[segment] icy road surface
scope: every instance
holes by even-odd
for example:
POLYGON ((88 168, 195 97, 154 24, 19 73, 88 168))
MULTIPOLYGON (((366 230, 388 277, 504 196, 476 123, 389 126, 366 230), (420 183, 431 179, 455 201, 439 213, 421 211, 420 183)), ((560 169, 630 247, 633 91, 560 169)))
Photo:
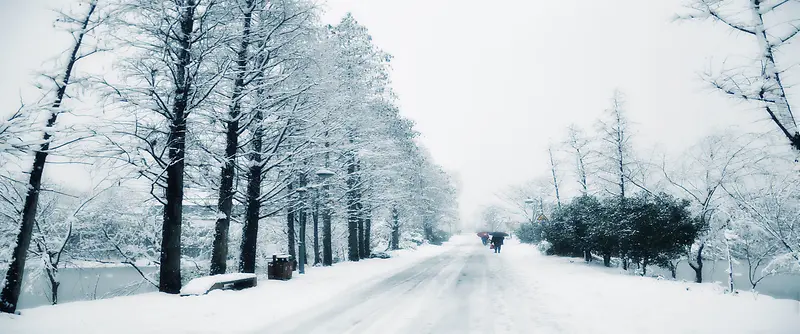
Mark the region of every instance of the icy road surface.
POLYGON ((339 298, 290 320, 297 326, 273 327, 263 332, 276 333, 530 333, 530 328, 536 328, 538 333, 562 333, 558 324, 548 319, 547 310, 541 308, 541 304, 528 302, 541 293, 535 285, 521 284, 520 277, 513 274, 513 263, 506 254, 493 254, 476 239, 468 244, 463 244, 437 257, 431 258, 375 284, 353 291, 352 295, 339 298))
POLYGON ((626 276, 578 263, 569 263, 569 259, 539 256, 532 247, 509 242, 500 254, 495 254, 476 239, 464 239, 443 255, 428 259, 378 282, 363 286, 322 305, 318 305, 263 329, 261 333, 539 333, 783 333, 800 333, 800 303, 747 294, 735 296, 725 295, 711 285, 661 281, 651 278, 626 276))

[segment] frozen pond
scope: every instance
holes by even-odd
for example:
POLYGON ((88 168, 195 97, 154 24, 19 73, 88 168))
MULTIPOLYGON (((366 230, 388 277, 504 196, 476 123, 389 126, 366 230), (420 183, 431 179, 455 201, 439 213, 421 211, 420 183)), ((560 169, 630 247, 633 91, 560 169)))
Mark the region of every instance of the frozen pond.
MULTIPOLYGON (((59 303, 65 303, 74 301, 100 299, 121 295, 126 295, 157 291, 157 288, 144 281, 138 272, 131 266, 119 267, 75 268, 63 268, 58 271, 61 283, 59 290, 59 303)), ((18 307, 22 309, 50 304, 50 292, 48 277, 42 273, 32 286, 25 288, 20 298, 18 307)), ((139 267, 146 274, 151 274, 157 271, 157 267, 139 267)), ((27 283, 31 272, 27 271, 25 279, 27 283)))
MULTIPOLYGON (((762 294, 769 295, 776 298, 800 300, 800 276, 796 275, 777 275, 764 278, 756 287, 756 291, 762 294)), ((712 261, 708 260, 704 262, 703 277, 703 282, 721 282, 723 286, 727 287, 728 282, 727 261, 712 261)), ((734 276, 735 289, 749 291, 751 288, 747 274, 748 268, 745 261, 737 265, 734 265, 734 274, 742 274, 739 276, 734 276)), ((693 282, 695 278, 695 271, 685 262, 681 262, 678 267, 677 272, 677 279, 693 282)), ((653 274, 660 274, 667 278, 671 277, 669 271, 661 268, 652 267, 648 267, 648 275, 653 274)))

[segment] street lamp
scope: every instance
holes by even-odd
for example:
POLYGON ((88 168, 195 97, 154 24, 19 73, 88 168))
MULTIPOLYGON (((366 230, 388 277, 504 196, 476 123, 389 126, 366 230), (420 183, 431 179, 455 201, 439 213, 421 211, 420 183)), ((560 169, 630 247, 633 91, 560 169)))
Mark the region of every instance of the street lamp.
MULTIPOLYGON (((319 180, 318 183, 298 188, 295 191, 300 195, 301 209, 303 214, 307 216, 306 209, 308 208, 306 204, 306 195, 309 190, 317 191, 321 184, 325 196, 328 184, 324 181, 336 174, 334 172, 324 168, 316 171, 315 174, 319 180)), ((301 219, 300 230, 300 236, 298 260, 299 266, 299 274, 305 274, 306 252, 306 229, 307 219, 301 219)), ((324 226, 327 219, 328 225, 330 220, 327 210, 327 206, 323 210, 323 216, 324 226)), ((329 227, 324 227, 324 230, 329 230, 329 227)), ((324 205, 328 204, 324 202, 324 205)))

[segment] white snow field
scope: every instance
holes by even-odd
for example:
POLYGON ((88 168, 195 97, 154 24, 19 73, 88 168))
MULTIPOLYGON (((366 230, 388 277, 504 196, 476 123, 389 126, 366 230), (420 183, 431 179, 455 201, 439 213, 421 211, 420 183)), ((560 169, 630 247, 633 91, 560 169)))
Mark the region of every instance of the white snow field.
POLYGON ((457 236, 443 247, 427 246, 415 251, 402 251, 391 259, 338 264, 330 268, 310 268, 309 273, 286 282, 261 280, 256 288, 239 291, 215 291, 203 296, 182 297, 155 293, 88 302, 79 302, 22 310, 22 316, 0 314, 0 333, 382 333, 739 333, 800 333, 800 302, 755 295, 745 292, 735 295, 723 294, 716 285, 677 282, 623 275, 579 263, 570 263, 568 259, 542 256, 531 246, 508 242, 501 254, 494 254, 474 236, 457 236))

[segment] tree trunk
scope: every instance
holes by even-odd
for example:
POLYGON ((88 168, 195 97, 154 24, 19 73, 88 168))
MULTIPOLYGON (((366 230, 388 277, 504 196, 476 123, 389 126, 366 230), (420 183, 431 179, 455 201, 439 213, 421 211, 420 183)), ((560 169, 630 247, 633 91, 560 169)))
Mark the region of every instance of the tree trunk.
POLYGON ((169 156, 170 163, 167 169, 167 187, 165 192, 164 221, 162 227, 162 232, 159 291, 174 294, 180 293, 181 283, 180 261, 181 257, 181 240, 182 206, 184 193, 185 141, 187 129, 186 113, 192 88, 192 79, 189 74, 188 68, 192 61, 191 55, 192 35, 195 19, 194 14, 196 5, 194 0, 187 0, 182 8, 180 23, 180 32, 177 39, 177 43, 180 47, 177 55, 175 73, 176 82, 174 91, 175 99, 171 113, 172 119, 168 140, 169 156))
POLYGON ((622 267, 623 265, 623 270, 628 270, 628 263, 627 258, 623 257, 621 257, 622 267))
POLYGON ((258 227, 260 218, 262 173, 263 169, 262 159, 263 139, 263 129, 261 125, 263 120, 263 115, 260 110, 256 110, 253 123, 256 127, 252 140, 252 151, 249 156, 250 162, 247 175, 248 181, 246 199, 246 216, 243 228, 240 254, 239 271, 245 273, 255 273, 255 269, 258 227))
POLYGON ((184 194, 183 184, 185 147, 186 120, 183 113, 187 102, 184 98, 180 102, 176 102, 177 108, 181 112, 175 112, 175 119, 170 129, 169 152, 170 164, 167 168, 167 186, 163 217, 161 252, 159 291, 175 294, 179 293, 181 286, 181 274, 180 270, 181 246, 182 205, 184 194))
POLYGON ((359 260, 358 209, 358 197, 357 182, 355 152, 349 152, 348 155, 347 178, 347 209, 348 231, 348 259, 351 261, 357 261, 359 260))
POLYGON ((313 237, 314 259, 314 265, 316 266, 322 262, 321 258, 319 240, 319 205, 315 198, 312 216, 313 226, 313 237))
POLYGON ((689 261, 688 262, 690 266, 695 272, 695 283, 702 283, 703 279, 703 263, 702 252, 705 246, 705 243, 701 243, 699 247, 698 246, 698 251, 696 259, 696 265, 689 261))
POLYGON ((433 242, 434 237, 433 236, 433 231, 432 227, 426 217, 425 220, 423 224, 423 230, 425 239, 429 241, 429 242, 433 242))
MULTIPOLYGON (((21 226, 17 236, 10 263, 6 273, 5 282, 0 297, 0 312, 15 313, 21 289, 27 255, 31 240, 37 210, 43 172, 50 147, 51 133, 46 131, 43 136, 43 142, 35 155, 28 184, 28 188, 22 213, 21 226)), ((89 7, 88 12, 82 23, 82 27, 73 47, 70 57, 63 74, 63 80, 57 90, 55 99, 51 107, 50 115, 45 126, 50 129, 55 125, 62 102, 74 67, 78 59, 78 54, 87 27, 96 7, 96 3, 92 2, 89 7)))
POLYGON ((607 253, 604 253, 603 256, 603 262, 605 267, 610 267, 611 265, 611 254, 607 253))
POLYGON ((588 263, 592 261, 592 259, 591 252, 588 250, 584 250, 584 261, 588 263))
POLYGON ((298 213, 299 233, 298 237, 299 237, 298 253, 299 257, 298 261, 300 268, 300 273, 305 273, 305 266, 307 263, 306 240, 306 233, 307 213, 305 212, 305 208, 301 207, 298 213))
POLYGON ((298 239, 299 243, 298 248, 298 253, 299 273, 304 274, 305 272, 305 266, 307 263, 306 240, 307 240, 306 235, 307 211, 305 198, 306 198, 308 192, 306 188, 307 185, 306 174, 302 172, 299 177, 299 186, 303 191, 299 194, 300 198, 298 199, 297 208, 299 228, 299 232, 298 239))
MULTIPOLYGON (((324 182, 322 188, 322 222, 323 220, 322 260, 323 266, 331 266, 333 261, 332 237, 331 215, 329 195, 328 193, 329 187, 328 182, 324 182)), ((324 145, 326 151, 325 154, 325 168, 329 167, 330 154, 329 149, 330 144, 327 140, 324 145)), ((326 131, 324 135, 328 138, 328 132, 326 131)))
POLYGON ((732 260, 729 254, 728 259, 728 270, 729 288, 729 292, 733 293, 734 291, 733 269, 732 264, 732 260))
MULTIPOLYGON (((217 208, 220 214, 216 220, 210 267, 210 275, 225 274, 227 267, 228 243, 228 235, 232 205, 232 199, 234 194, 233 187, 233 182, 235 171, 233 159, 233 155, 228 156, 228 151, 232 146, 229 140, 226 150, 226 156, 231 157, 226 162, 221 172, 221 186, 219 190, 219 196, 217 208)), ((238 144, 234 143, 233 147, 234 155, 238 144)), ((229 124, 228 135, 230 140, 231 129, 229 124)))
POLYGON ((328 201, 328 192, 329 186, 324 184, 323 189, 323 208, 322 212, 323 232, 322 240, 323 252, 323 266, 331 266, 333 262, 332 235, 331 213, 330 204, 328 201))
POLYGON ((615 94, 614 101, 615 106, 616 135, 617 157, 618 161, 619 175, 620 198, 624 200, 625 196, 625 174, 624 147, 624 141, 625 135, 623 131, 622 124, 622 116, 621 116, 618 104, 618 98, 615 94))
MULTIPOLYGON (((790 142, 791 146, 796 150, 800 150, 800 137, 785 89, 780 77, 781 73, 779 70, 775 61, 774 50, 784 43, 775 44, 768 39, 761 6, 762 0, 751 0, 751 9, 754 20, 754 34, 761 49, 759 53, 762 57, 762 71, 761 75, 764 81, 762 88, 775 94, 775 97, 769 96, 767 98, 773 100, 772 106, 766 103, 765 108, 772 121, 775 123, 790 142)), ((758 97, 765 99, 764 91, 762 91, 758 97)))
POLYGON ((729 283, 729 292, 732 293, 735 291, 733 276, 734 275, 732 261, 733 261, 730 248, 730 245, 727 237, 725 237, 726 253, 727 254, 728 268, 727 270, 729 283))
POLYGON ((642 271, 642 275, 640 276, 646 276, 647 270, 647 266, 648 264, 647 259, 643 259, 642 262, 641 267, 642 271))
POLYGON ((392 209, 392 224, 391 239, 390 246, 392 250, 399 250, 400 235, 400 231, 399 214, 398 210, 395 205, 392 209))
MULTIPOLYGON (((58 280, 58 270, 57 265, 48 265, 45 269, 50 282, 51 292, 52 299, 50 304, 55 305, 58 303, 58 292, 60 284, 58 280)), ((52 257, 50 263, 52 264, 52 257)))
POLYGON ((239 122, 239 117, 241 109, 241 99, 245 84, 247 65, 249 41, 253 0, 246 0, 244 5, 248 6, 244 12, 242 38, 237 55, 236 77, 234 81, 233 90, 231 97, 232 102, 229 112, 229 117, 227 121, 225 159, 225 164, 221 171, 218 204, 218 210, 221 214, 216 221, 210 268, 210 275, 224 274, 227 268, 228 240, 231 212, 233 204, 234 188, 233 183, 236 173, 235 164, 236 154, 238 150, 239 122))
POLYGON ((556 167, 551 147, 549 147, 548 150, 551 165, 551 169, 555 194, 557 201, 557 205, 560 210, 561 206, 560 196, 557 178, 556 171, 556 167))
POLYGON ((47 261, 43 261, 44 268, 48 278, 50 284, 51 292, 51 305, 56 305, 58 302, 58 290, 60 283, 58 280, 58 266, 57 262, 54 262, 54 254, 50 253, 46 248, 47 247, 42 247, 41 243, 37 243, 37 247, 39 251, 45 253, 47 257, 47 261))
POLYGON ((51 287, 52 303, 50 304, 54 305, 58 304, 58 291, 60 284, 60 282, 51 279, 51 287))
POLYGON ((577 149, 578 159, 580 178, 580 183, 582 190, 582 194, 584 195, 588 195, 588 189, 587 178, 585 169, 584 165, 583 156, 580 151, 581 150, 577 149))
POLYGON ((287 198, 287 239, 288 245, 287 245, 289 256, 290 254, 293 259, 297 260, 296 245, 295 217, 296 204, 294 200, 294 192, 293 181, 290 181, 287 186, 288 197, 287 198))
POLYGON ((363 207, 360 202, 357 204, 358 216, 357 220, 358 242, 358 254, 361 259, 365 258, 365 251, 364 242, 365 238, 364 231, 364 221, 363 214, 362 209, 363 211, 363 207))
POLYGON ((371 213, 368 211, 364 213, 364 247, 363 245, 364 253, 364 258, 369 258, 371 254, 371 213))

